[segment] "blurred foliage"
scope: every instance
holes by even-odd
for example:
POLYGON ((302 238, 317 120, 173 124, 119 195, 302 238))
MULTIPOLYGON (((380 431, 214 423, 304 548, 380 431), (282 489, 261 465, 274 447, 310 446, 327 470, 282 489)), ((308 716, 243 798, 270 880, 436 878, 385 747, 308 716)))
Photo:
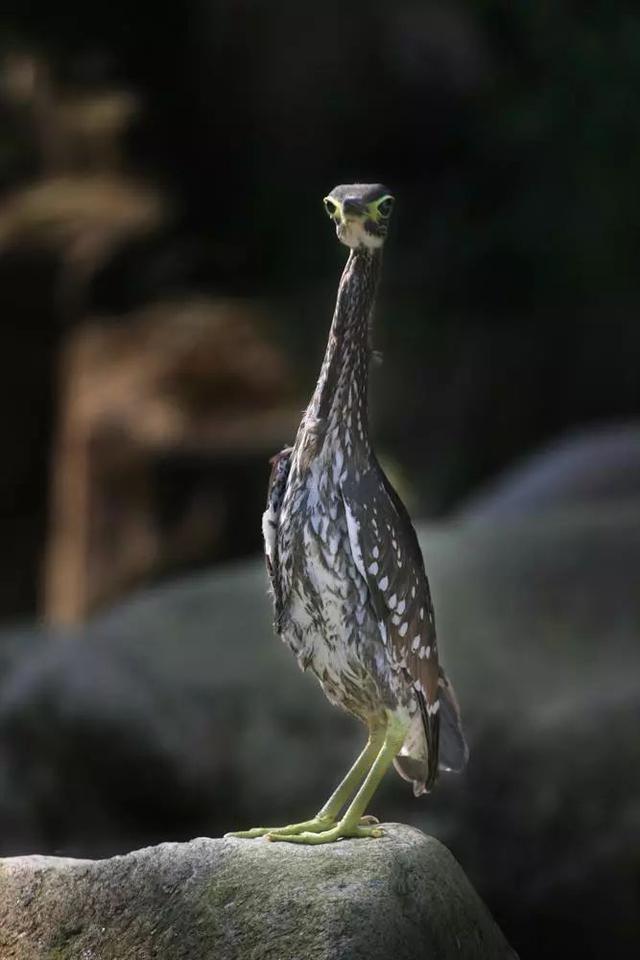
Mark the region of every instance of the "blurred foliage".
MULTIPOLYGON (((306 396, 316 375, 342 255, 323 216, 319 199, 338 181, 383 179, 399 197, 382 290, 376 338, 388 361, 376 378, 374 411, 380 445, 416 491, 415 504, 432 515, 451 509, 471 489, 527 450, 580 423, 638 416, 639 292, 635 262, 640 205, 636 182, 640 159, 640 128, 635 107, 640 81, 640 8, 631 2, 555 3, 461 2, 327 0, 314 8, 287 0, 196 0, 147 8, 118 0, 107 2, 8 0, 0 21, 0 54, 35 53, 49 67, 53 81, 79 112, 87 96, 134 97, 123 145, 128 172, 170 203, 174 216, 153 235, 123 240, 98 267, 91 260, 89 297, 56 298, 49 260, 5 257, 0 265, 0 305, 13 320, 4 345, 6 371, 0 409, 13 411, 0 431, 9 459, 22 457, 14 436, 48 437, 51 416, 42 369, 50 369, 60 328, 91 312, 121 316, 172 296, 243 294, 270 298, 280 318, 275 335, 290 353, 299 395, 306 396), (41 412, 40 425, 21 434, 11 405, 21 387, 41 412)), ((46 174, 46 152, 19 90, 4 90, 1 98, 0 187, 5 196, 46 174)), ((26 479, 19 474, 3 501, 13 504, 26 479)))
POLYGON ((123 3, 15 2, 3 5, 5 48, 21 43, 44 50, 65 82, 82 87, 126 81, 142 92, 148 109, 132 145, 144 168, 160 174, 184 200, 188 224, 245 249, 238 283, 285 288, 321 276, 331 259, 328 239, 317 226, 318 197, 335 179, 384 176, 402 198, 396 241, 415 290, 435 309, 435 320, 462 309, 484 314, 618 303, 638 294, 630 258, 640 211, 635 182, 640 149, 640 128, 633 113, 640 77, 640 11, 634 3, 514 4, 506 2, 426 3, 414 0, 372 5, 363 0, 348 5, 328 0, 313 11, 292 2, 231 3, 227 0, 191 0, 181 5, 159 5, 152 23, 145 11, 123 3), (416 260, 425 270, 415 276, 416 260))

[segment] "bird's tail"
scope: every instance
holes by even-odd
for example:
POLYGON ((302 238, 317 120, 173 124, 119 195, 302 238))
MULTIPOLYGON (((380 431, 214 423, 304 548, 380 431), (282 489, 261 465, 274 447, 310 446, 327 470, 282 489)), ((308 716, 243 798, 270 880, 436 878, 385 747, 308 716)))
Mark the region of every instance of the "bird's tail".
MULTIPOLYGON (((460 772, 468 761, 469 752, 462 728, 460 710, 455 693, 444 671, 440 668, 439 684, 440 696, 439 770, 450 772, 460 772)), ((396 769, 403 778, 413 783, 414 796, 419 796, 429 791, 428 780, 429 765, 427 743, 421 713, 417 712, 412 722, 400 752, 393 761, 396 769)))

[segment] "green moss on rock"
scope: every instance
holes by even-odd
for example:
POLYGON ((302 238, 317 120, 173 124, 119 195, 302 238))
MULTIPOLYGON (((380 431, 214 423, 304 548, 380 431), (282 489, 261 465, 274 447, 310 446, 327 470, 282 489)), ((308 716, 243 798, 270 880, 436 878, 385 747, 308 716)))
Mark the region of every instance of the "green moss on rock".
POLYGON ((374 841, 347 841, 324 847, 285 846, 253 841, 198 839, 186 844, 165 844, 108 860, 86 861, 28 856, 4 861, 0 876, 0 956, 12 960, 79 960, 83 958, 142 960, 246 960, 300 960, 309 956, 317 960, 430 960, 503 960, 515 956, 451 853, 437 841, 408 826, 386 826, 384 838, 374 841))

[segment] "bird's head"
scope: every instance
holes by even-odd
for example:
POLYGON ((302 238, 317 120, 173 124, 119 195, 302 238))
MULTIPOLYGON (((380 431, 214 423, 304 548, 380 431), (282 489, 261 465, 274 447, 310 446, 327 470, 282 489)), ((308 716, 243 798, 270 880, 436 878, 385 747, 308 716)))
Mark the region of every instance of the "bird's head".
POLYGON ((336 186, 323 200, 326 212, 335 223, 337 236, 341 242, 352 249, 361 247, 378 248, 383 245, 395 199, 385 186, 378 184, 351 184, 336 186))

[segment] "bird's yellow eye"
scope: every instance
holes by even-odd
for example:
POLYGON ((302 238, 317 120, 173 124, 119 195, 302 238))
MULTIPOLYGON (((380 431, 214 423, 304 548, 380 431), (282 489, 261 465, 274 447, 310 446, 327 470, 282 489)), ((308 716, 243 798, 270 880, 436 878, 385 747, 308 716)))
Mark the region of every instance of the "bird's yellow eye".
POLYGON ((336 203, 327 196, 323 201, 325 209, 327 213, 330 217, 334 217, 338 209, 338 207, 336 203))
POLYGON ((386 218, 390 216, 394 203, 394 199, 391 195, 387 195, 380 200, 377 204, 377 211, 381 217, 386 218))

